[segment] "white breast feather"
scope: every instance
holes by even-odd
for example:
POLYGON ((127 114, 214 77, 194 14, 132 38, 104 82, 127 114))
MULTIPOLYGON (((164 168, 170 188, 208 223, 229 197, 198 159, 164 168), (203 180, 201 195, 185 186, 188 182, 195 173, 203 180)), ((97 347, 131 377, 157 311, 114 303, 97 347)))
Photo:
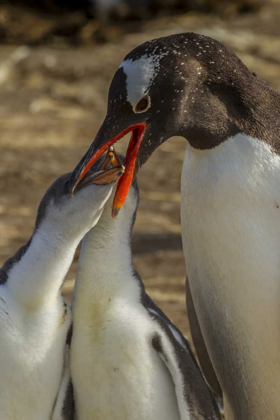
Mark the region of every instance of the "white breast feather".
MULTIPOLYGON (((63 365, 66 336, 71 322, 71 308, 66 307, 60 295, 59 290, 65 273, 61 276, 62 261, 57 266, 56 277, 54 269, 52 277, 50 266, 51 254, 46 258, 45 264, 41 264, 41 271, 35 269, 38 262, 37 258, 42 258, 42 254, 46 255, 46 247, 41 246, 38 233, 36 235, 23 259, 8 272, 8 282, 0 286, 0 335, 1 339, 0 352, 1 379, 0 384, 0 417, 6 420, 49 420, 55 403, 61 379, 63 365), (31 275, 30 267, 34 268, 31 275)), ((53 259, 58 260, 58 254, 53 259)))
MULTIPOLYGON (((190 284, 196 308, 211 356, 215 359, 220 351, 227 356, 223 362, 216 360, 216 365, 220 367, 220 373, 226 366, 228 374, 223 377, 225 390, 230 392, 231 383, 243 383, 244 378, 243 390, 250 389, 251 400, 251 410, 262 401, 272 407, 277 406, 276 412, 280 413, 279 391, 280 387, 280 266, 279 262, 280 238, 280 157, 263 141, 239 134, 211 150, 200 151, 187 146, 182 175, 182 224, 184 251, 190 284), (230 383, 226 382, 229 377, 235 378, 230 383)), ((263 409, 259 408, 258 416, 263 409)))
MULTIPOLYGON (((173 381, 166 367, 152 346, 151 339, 157 328, 155 323, 141 304, 134 303, 130 305, 127 300, 112 297, 110 303, 107 302, 106 308, 92 305, 91 312, 87 312, 87 320, 83 319, 78 310, 78 299, 75 303, 74 330, 71 351, 71 368, 77 411, 81 419, 90 419, 93 413, 97 419, 108 420, 112 418, 116 420, 122 420, 126 418, 130 420, 152 420, 156 419, 167 420, 180 420, 173 381), (87 321, 92 318, 92 322, 87 321)), ((134 279, 130 279, 128 284, 135 283, 134 279)))

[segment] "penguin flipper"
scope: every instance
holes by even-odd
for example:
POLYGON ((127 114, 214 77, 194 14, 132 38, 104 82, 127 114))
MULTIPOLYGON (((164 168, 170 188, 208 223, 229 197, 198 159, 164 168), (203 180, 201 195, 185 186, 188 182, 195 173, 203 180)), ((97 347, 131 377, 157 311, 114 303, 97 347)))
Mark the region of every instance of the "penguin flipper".
POLYGON ((69 377, 64 375, 61 384, 59 392, 54 409, 51 420, 74 420, 74 400, 73 387, 72 382, 70 376, 70 370, 69 373, 69 377))
POLYGON ((146 293, 142 300, 151 317, 153 318, 157 326, 154 333, 151 338, 151 344, 165 365, 171 376, 175 387, 175 391, 181 420, 197 419, 201 418, 206 419, 216 420, 220 419, 220 413, 216 402, 202 375, 199 367, 188 342, 179 330, 171 322, 162 311, 158 308, 146 293))
POLYGON ((223 398, 222 390, 215 372, 207 349, 205 343, 200 327, 196 312, 193 301, 189 284, 188 278, 186 278, 186 297, 187 309, 190 327, 192 337, 195 348, 200 365, 203 373, 207 382, 212 389, 219 397, 223 398))

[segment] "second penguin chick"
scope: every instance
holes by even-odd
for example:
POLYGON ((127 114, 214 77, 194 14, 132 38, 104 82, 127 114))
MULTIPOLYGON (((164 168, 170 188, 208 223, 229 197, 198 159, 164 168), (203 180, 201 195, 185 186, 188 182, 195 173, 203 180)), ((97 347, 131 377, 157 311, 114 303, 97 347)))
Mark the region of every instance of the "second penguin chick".
POLYGON ((124 206, 116 219, 112 219, 110 199, 107 203, 98 224, 84 237, 80 257, 75 290, 73 310, 73 332, 70 357, 71 372, 74 391, 76 414, 75 418, 79 420, 125 420, 170 420, 219 419, 220 415, 214 399, 204 380, 187 341, 180 332, 154 303, 147 294, 139 274, 134 269, 131 250, 131 236, 139 200, 137 184, 134 182, 124 206))

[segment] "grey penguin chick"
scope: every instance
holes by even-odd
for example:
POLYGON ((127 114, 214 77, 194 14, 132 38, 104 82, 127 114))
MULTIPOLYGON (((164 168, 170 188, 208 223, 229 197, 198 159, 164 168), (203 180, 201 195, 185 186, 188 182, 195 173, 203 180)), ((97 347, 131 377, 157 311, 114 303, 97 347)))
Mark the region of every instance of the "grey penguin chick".
POLYGON ((180 332, 154 303, 145 291, 144 285, 139 275, 134 269, 131 250, 131 236, 138 205, 138 186, 134 181, 122 211, 116 220, 111 218, 111 210, 112 202, 109 200, 98 223, 83 239, 75 288, 73 310, 73 332, 70 355, 71 373, 75 400, 76 420, 107 419, 122 420, 170 420, 219 419, 220 415, 214 399, 200 371, 187 341, 180 332))
MULTIPOLYGON (((34 231, 27 244, 18 250, 15 255, 6 261, 0 271, 0 334, 1 338, 0 355, 0 417, 4 420, 50 420, 55 405, 63 374, 66 336, 71 323, 71 312, 61 295, 61 289, 64 279, 73 259, 76 248, 83 237, 98 221, 104 206, 112 191, 114 182, 102 186, 89 184, 95 180, 93 171, 81 185, 74 198, 69 195, 68 189, 69 173, 57 179, 47 191, 40 204, 34 231)), ((97 176, 105 175, 100 171, 97 176)))

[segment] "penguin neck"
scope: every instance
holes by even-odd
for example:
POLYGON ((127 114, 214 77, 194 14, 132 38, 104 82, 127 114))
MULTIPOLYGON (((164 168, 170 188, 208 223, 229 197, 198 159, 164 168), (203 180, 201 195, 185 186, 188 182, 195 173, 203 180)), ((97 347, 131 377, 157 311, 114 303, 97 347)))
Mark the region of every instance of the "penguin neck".
POLYGON ((206 80, 212 80, 201 87, 204 89, 203 100, 199 101, 199 107, 195 96, 186 106, 191 119, 182 124, 179 130, 175 134, 185 137, 193 148, 204 150, 213 148, 229 138, 241 133, 245 134, 252 137, 264 140, 269 144, 277 151, 279 150, 279 121, 278 117, 280 110, 280 94, 265 83, 255 77, 246 68, 246 72, 240 77, 231 74, 231 80, 215 80, 214 77, 206 80))
POLYGON ((81 254, 79 260, 78 272, 75 290, 75 308, 79 301, 84 306, 87 301, 90 306, 95 302, 112 302, 117 299, 129 301, 139 301, 141 296, 142 283, 134 269, 131 250, 131 218, 127 218, 121 212, 116 219, 112 219, 109 215, 105 220, 101 218, 100 222, 87 234, 83 240, 81 254))
POLYGON ((67 234, 62 226, 52 226, 46 219, 38 228, 34 230, 33 234, 26 246, 18 251, 15 255, 4 264, 2 271, 6 276, 6 287, 16 301, 20 301, 25 305, 32 307, 46 303, 51 303, 53 298, 60 297, 60 289, 71 264, 77 247, 81 238, 74 238, 67 234))

